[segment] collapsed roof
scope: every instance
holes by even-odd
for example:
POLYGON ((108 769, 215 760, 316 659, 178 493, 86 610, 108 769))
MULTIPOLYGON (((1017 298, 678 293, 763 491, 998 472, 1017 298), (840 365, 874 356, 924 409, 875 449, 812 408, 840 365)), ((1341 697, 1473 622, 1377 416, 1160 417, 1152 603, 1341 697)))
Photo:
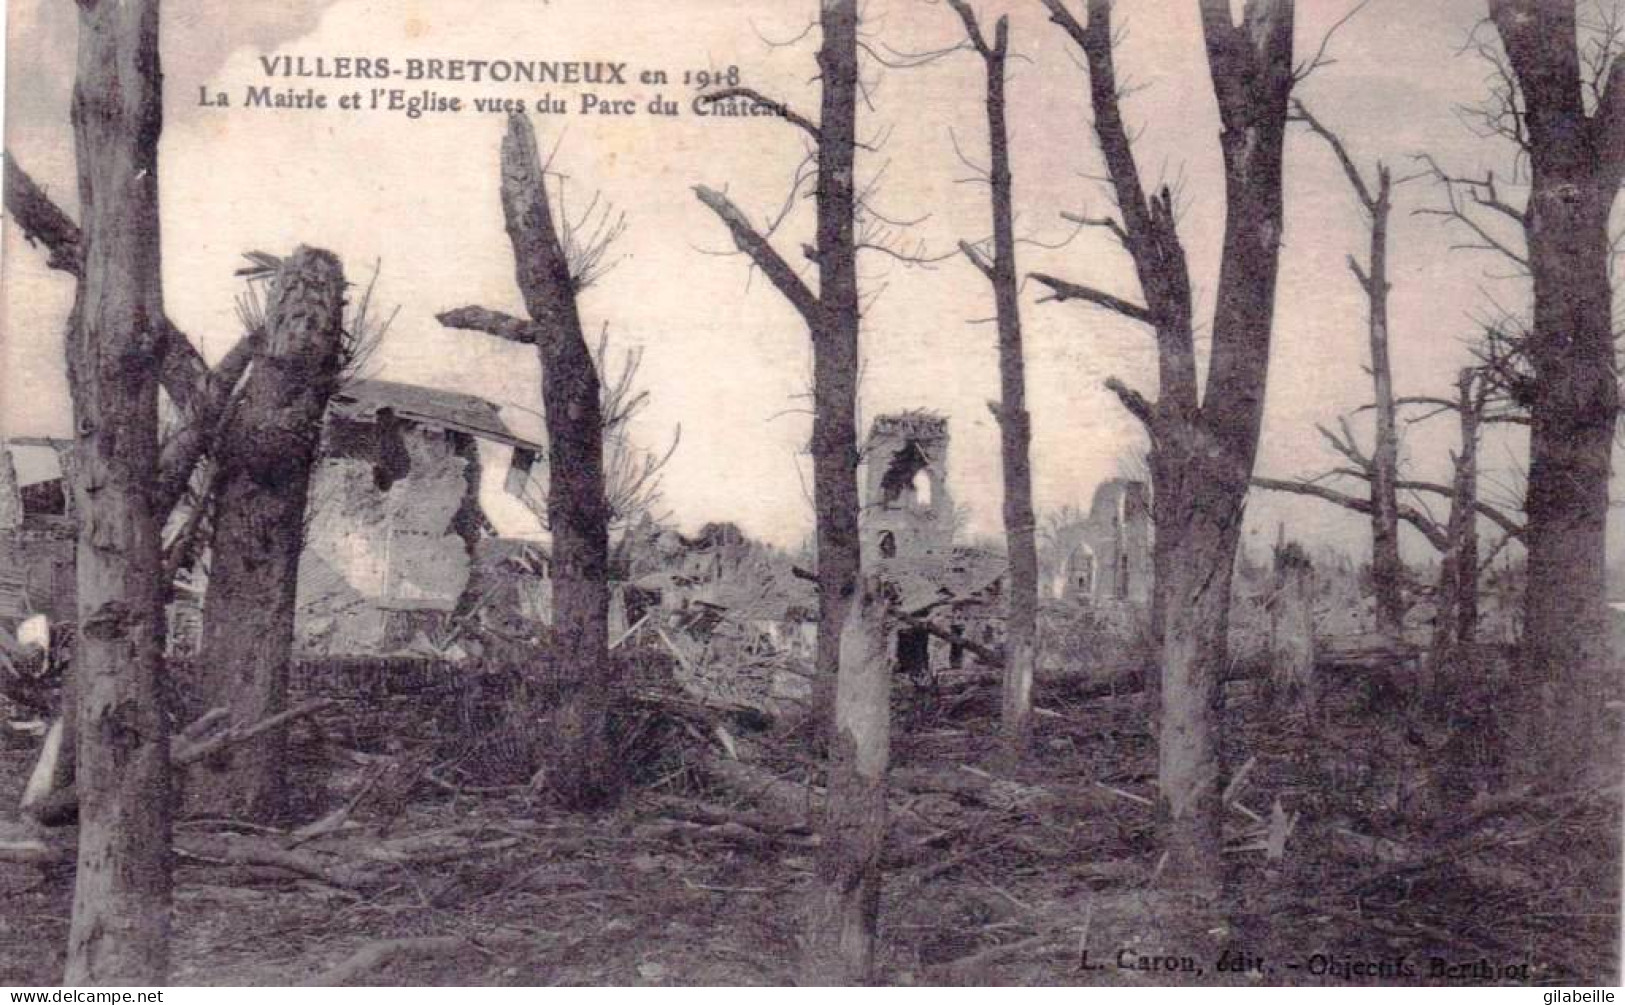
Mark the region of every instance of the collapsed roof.
POLYGON ((381 411, 387 410, 397 417, 423 426, 450 429, 513 447, 538 453, 543 452, 544 444, 519 435, 503 420, 500 406, 475 395, 384 380, 363 379, 349 382, 333 396, 330 407, 333 412, 346 418, 370 421, 381 411))

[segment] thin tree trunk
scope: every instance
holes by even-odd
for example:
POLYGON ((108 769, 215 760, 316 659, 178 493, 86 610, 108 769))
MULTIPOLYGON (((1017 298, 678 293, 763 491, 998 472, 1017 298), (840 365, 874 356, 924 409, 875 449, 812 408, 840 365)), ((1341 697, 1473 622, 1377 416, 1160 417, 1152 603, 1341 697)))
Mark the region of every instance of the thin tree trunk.
POLYGON ((1460 448, 1453 456, 1453 492, 1440 565, 1432 642, 1425 669, 1430 679, 1426 683, 1426 699, 1434 714, 1444 713, 1449 677, 1458 670, 1459 643, 1471 641, 1476 630, 1478 565, 1477 546, 1477 466, 1478 430, 1483 404, 1477 395, 1479 374, 1471 368, 1463 369, 1458 377, 1456 411, 1460 420, 1460 448))
POLYGON ((815 671, 819 680, 835 679, 833 728, 830 737, 830 792, 803 956, 803 973, 821 982, 850 983, 868 979, 872 970, 885 828, 884 776, 888 754, 889 686, 884 640, 872 588, 857 595, 860 560, 857 426, 859 318, 855 225, 856 207, 855 175, 859 16, 856 0, 824 0, 821 11, 822 44, 818 57, 822 83, 818 154, 816 254, 819 268, 819 300, 813 336, 815 410, 812 441, 820 613, 815 671), (849 642, 846 627, 850 611, 861 628, 849 642), (882 637, 877 651, 870 652, 875 634, 882 637))
POLYGON ((1008 646, 1002 695, 1001 726, 1005 765, 1013 771, 1028 744, 1032 703, 1031 694, 1037 650, 1038 567, 1030 456, 1031 417, 1026 407, 1025 366, 1014 231, 1013 189, 1006 110, 1005 79, 1009 38, 1008 19, 1000 16, 990 45, 965 0, 952 0, 973 45, 984 61, 986 76, 986 109, 989 132, 992 223, 992 260, 987 262, 967 244, 964 252, 992 283, 996 307, 1001 398, 996 410, 1001 436, 1003 511, 1009 567, 1006 634, 1008 646))
MULTIPOLYGON (((872 962, 872 943, 880 876, 880 858, 848 833, 874 808, 861 783, 834 783, 842 770, 842 718, 887 716, 887 689, 875 690, 845 671, 843 627, 853 604, 860 567, 857 414, 860 310, 857 271, 855 162, 858 88, 858 12, 856 0, 821 0, 822 45, 817 56, 822 106, 818 124, 787 111, 784 121, 812 135, 817 146, 816 243, 811 253, 820 275, 817 294, 722 192, 697 185, 695 195, 727 225, 735 243, 805 320, 813 342, 813 454, 819 620, 815 661, 814 714, 832 750, 832 784, 826 837, 813 887, 804 962, 805 973, 846 980, 866 975, 872 962), (868 934, 851 937, 853 924, 868 934)), ((879 749, 883 774, 884 742, 879 749)))
MULTIPOLYGON (((342 266, 329 252, 300 247, 278 270, 268 306, 265 338, 215 459, 220 468, 208 589, 203 612, 200 662, 209 674, 210 706, 228 708, 237 723, 254 723, 286 709, 289 664, 293 647, 298 565, 303 545, 308 489, 319 446, 327 403, 339 380, 345 288, 342 266)), ((278 820, 284 808, 286 731, 279 728, 240 746, 192 777, 198 797, 219 815, 268 823, 278 820)))
POLYGON ((1397 493, 1398 469, 1398 441, 1395 400, 1389 349, 1387 255, 1387 239, 1391 200, 1391 179, 1386 165, 1379 165, 1377 193, 1371 205, 1369 273, 1361 280, 1368 296, 1368 331, 1375 409, 1375 440, 1372 456, 1372 574, 1378 629, 1396 638, 1402 632, 1405 612, 1404 589, 1405 570, 1400 556, 1397 493))
POLYGON ((81 826, 65 982, 76 985, 156 985, 167 980, 171 905, 170 800, 167 724, 161 703, 163 621, 159 514, 153 506, 151 479, 158 466, 158 369, 164 345, 156 154, 162 126, 158 0, 82 0, 73 109, 83 221, 83 279, 78 283, 67 342, 67 364, 76 432, 74 492, 79 520, 77 559, 79 634, 75 654, 79 732, 76 757, 81 826))
POLYGON ((1478 528, 1478 467, 1479 429, 1484 403, 1479 396, 1479 374, 1469 370, 1463 372, 1459 387, 1460 453, 1457 461, 1452 516, 1454 522, 1456 507, 1462 509, 1458 541, 1453 548, 1456 558, 1456 610, 1453 628, 1456 643, 1471 643, 1476 638, 1479 613, 1478 594, 1479 565, 1478 528))
MULTIPOLYGON (((821 16, 823 42, 818 57, 822 83, 818 154, 816 254, 819 274, 819 294, 813 333, 814 405, 812 444, 820 614, 815 665, 816 679, 826 696, 838 670, 841 627, 855 587, 860 565, 857 414, 859 315, 855 236, 855 181, 858 14, 856 0, 824 0, 821 16)), ((827 697, 816 706, 828 714, 827 697)))
POLYGON ((1530 193, 1524 217, 1535 305, 1529 352, 1534 370, 1529 472, 1526 497, 1528 566, 1522 670, 1536 700, 1524 725, 1531 775, 1560 786, 1617 766, 1618 731, 1610 728, 1606 703, 1616 693, 1618 674, 1610 650, 1606 607, 1605 542, 1611 451, 1618 409, 1607 224, 1625 169, 1625 62, 1615 60, 1593 115, 1585 113, 1574 4, 1536 0, 1490 0, 1488 7, 1518 82, 1528 142, 1530 193))
POLYGON ((866 983, 872 976, 881 885, 881 861, 887 830, 886 779, 889 758, 890 674, 888 646, 887 601, 878 580, 870 579, 850 600, 840 640, 834 734, 830 752, 827 805, 801 963, 804 984, 843 985, 866 983))
POLYGON ((618 798, 623 779, 612 741, 613 716, 620 694, 608 657, 608 509, 605 496, 600 381, 582 326, 576 298, 577 287, 554 223, 533 128, 523 115, 513 115, 502 148, 502 202, 516 264, 517 281, 531 319, 550 336, 539 341, 544 409, 550 449, 548 508, 554 564, 553 622, 560 703, 555 713, 557 756, 548 771, 548 784, 565 806, 585 809, 609 804, 618 798))
MULTIPOLYGON (((1384 633, 1396 637, 1402 632, 1405 609, 1404 592, 1405 573, 1399 552, 1398 441, 1395 400, 1389 349, 1388 304, 1390 289, 1387 264, 1389 223, 1392 206, 1392 177, 1385 163, 1377 162, 1375 186, 1369 185, 1340 137, 1321 122, 1300 102, 1294 102, 1294 118, 1303 122, 1332 149, 1369 221, 1368 263, 1364 267, 1351 255, 1347 264, 1367 297, 1370 370, 1374 391, 1375 443, 1369 462, 1361 464, 1370 480, 1370 513, 1373 545, 1372 574, 1377 626, 1384 633)), ((1348 454, 1355 451, 1352 433, 1348 434, 1348 454)))

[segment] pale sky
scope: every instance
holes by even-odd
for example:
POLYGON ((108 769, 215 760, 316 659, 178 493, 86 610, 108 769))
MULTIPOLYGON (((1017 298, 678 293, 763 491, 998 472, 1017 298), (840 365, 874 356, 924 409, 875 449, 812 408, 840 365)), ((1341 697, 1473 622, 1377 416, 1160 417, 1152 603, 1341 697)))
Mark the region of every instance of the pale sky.
MULTIPOLYGON (((634 117, 574 115, 585 86, 424 84, 444 96, 564 97, 573 114, 533 118, 579 209, 600 189, 628 218, 618 266, 583 298, 585 321, 621 347, 641 346, 651 403, 638 432, 652 444, 682 424, 682 445, 666 473, 666 502, 682 525, 733 519, 753 534, 791 546, 810 532, 807 390, 809 337, 793 310, 731 250, 723 227, 691 194, 696 183, 723 188, 758 222, 777 211, 807 140, 776 118, 705 119, 690 115, 682 72, 738 65, 744 82, 816 115, 815 31, 791 46, 817 5, 785 0, 550 0, 284 0, 271 4, 169 5, 164 25, 166 123, 161 158, 166 298, 173 319, 214 359, 237 337, 234 271, 244 250, 285 253, 301 242, 335 250, 356 282, 382 262, 378 298, 401 309, 373 374, 486 395, 523 428, 540 402, 533 350, 438 328, 433 313, 470 302, 519 311, 495 168, 503 116, 472 111, 410 120, 388 113, 199 108, 199 88, 225 91, 238 106, 247 84, 265 84, 261 55, 626 61, 632 83, 602 93, 639 101, 634 117), (657 92, 680 99, 685 114, 661 119, 642 110, 657 92), (665 87, 638 83, 643 70, 667 71, 665 87)), ((1287 218, 1261 472, 1286 477, 1332 465, 1312 426, 1366 400, 1364 304, 1343 257, 1365 251, 1364 227, 1346 181, 1321 142, 1295 128, 1288 149, 1287 218)), ((978 536, 999 534, 998 436, 985 406, 998 387, 990 295, 981 275, 959 258, 922 270, 873 255, 861 264, 872 303, 863 323, 863 415, 916 406, 948 414, 953 439, 951 485, 978 536)), ((1472 135, 1456 110, 1483 97, 1486 66, 1459 52, 1483 0, 1376 0, 1334 39, 1334 59, 1298 92, 1367 165, 1380 155, 1402 176, 1425 149, 1459 172, 1510 171, 1506 151, 1472 135)), ((867 66, 873 108, 861 108, 860 133, 881 148, 859 157, 879 209, 895 219, 923 218, 906 239, 933 256, 989 231, 986 186, 967 182, 953 146, 986 163, 981 61, 960 53, 912 70, 867 66)), ((1100 383, 1112 374, 1154 392, 1153 342, 1135 325, 1081 305, 1040 304, 1035 284, 1024 295, 1038 507, 1080 504, 1136 450, 1141 433, 1100 383)), ((1200 317, 1210 315, 1223 208, 1216 116, 1193 2, 1124 1, 1119 71, 1138 88, 1126 105, 1147 183, 1178 183, 1200 317)), ((1059 211, 1107 211, 1077 53, 1035 0, 982 0, 984 15, 1011 12, 1013 152, 1020 234, 1051 245, 1072 233, 1059 211)), ((1402 188, 1394 220, 1392 322, 1399 392, 1438 393, 1448 389, 1485 291, 1514 306, 1528 295, 1496 260, 1457 250, 1437 219, 1410 215, 1439 196, 1422 181, 1402 188)), ((58 200, 76 209, 67 103, 73 63, 75 8, 58 0, 9 0, 6 144, 58 200)), ((72 287, 10 228, 5 231, 0 426, 7 435, 63 434, 69 426, 60 344, 72 287)), ((870 42, 879 52, 938 50, 962 37, 953 12, 928 0, 872 0, 865 9, 870 42)), ((1057 250, 1024 245, 1019 264, 1138 297, 1127 260, 1104 233, 1087 231, 1057 250)), ((1277 519, 1306 541, 1365 549, 1364 521, 1321 503, 1254 494, 1249 532, 1272 541, 1277 519)), ((1441 481, 1449 421, 1411 433, 1405 453, 1413 474, 1441 481)), ((1306 57, 1349 0, 1301 0, 1297 48, 1306 57)), ((775 237, 780 250, 798 264, 812 224, 805 201, 775 237)), ((1520 450, 1497 442, 1485 460, 1510 472, 1520 450)), ((332 96, 375 83, 311 81, 332 96)))

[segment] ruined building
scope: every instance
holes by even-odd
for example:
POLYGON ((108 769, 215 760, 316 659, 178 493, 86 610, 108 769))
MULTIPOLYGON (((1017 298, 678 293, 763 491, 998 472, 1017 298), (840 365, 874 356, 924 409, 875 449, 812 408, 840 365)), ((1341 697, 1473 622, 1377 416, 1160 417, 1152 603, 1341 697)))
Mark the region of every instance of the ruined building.
POLYGON ((947 486, 949 436, 946 418, 930 412, 918 410, 882 415, 874 421, 862 455, 864 493, 861 513, 862 557, 866 566, 882 559, 915 558, 946 553, 953 546, 954 510, 947 486))
POLYGON ((1149 608, 1153 588, 1152 555, 1152 532, 1149 497, 1143 482, 1116 478, 1097 487, 1088 516, 1061 529, 1057 536, 1057 552, 1059 559, 1041 585, 1046 596, 1105 611, 1149 608))
MULTIPOLYGON (((551 616, 551 578, 546 543, 531 541, 526 549, 504 548, 481 506, 481 443, 509 457, 503 489, 518 496, 545 452, 542 444, 519 435, 506 424, 497 405, 476 396, 381 380, 356 380, 334 396, 329 407, 321 457, 312 480, 298 583, 295 645, 307 656, 390 653, 446 626, 466 600, 476 557, 512 582, 506 594, 519 616, 545 623, 551 616)), ((0 626, 40 612, 55 620, 74 620, 73 517, 64 472, 70 454, 66 440, 10 440, 0 452, 0 626)), ((186 654, 195 645, 206 571, 178 580, 169 623, 171 650, 186 654)))
MULTIPOLYGON (((430 635, 450 618, 469 584, 473 557, 495 533, 480 504, 481 463, 477 444, 483 442, 511 452, 504 489, 519 495, 544 451, 541 444, 519 436, 504 423, 498 405, 471 395, 379 380, 360 380, 347 385, 330 404, 323 453, 312 484, 305 549, 299 566, 298 647, 309 653, 387 652, 411 642, 419 631, 430 635)), ((545 621, 550 613, 548 562, 543 554, 525 591, 527 613, 545 621)))
POLYGON ((44 614, 52 623, 75 618, 75 540, 71 496, 61 475, 69 445, 67 441, 41 438, 26 438, 11 440, 0 452, 0 626, 9 630, 34 614, 44 614))

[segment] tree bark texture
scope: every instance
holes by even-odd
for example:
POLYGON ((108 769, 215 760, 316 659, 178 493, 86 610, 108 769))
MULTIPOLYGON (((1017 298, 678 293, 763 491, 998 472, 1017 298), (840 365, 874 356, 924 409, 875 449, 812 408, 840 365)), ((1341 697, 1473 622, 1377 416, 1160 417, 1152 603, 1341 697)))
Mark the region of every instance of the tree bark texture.
POLYGON ((1523 218, 1534 297, 1533 324, 1528 346, 1535 376, 1531 406, 1530 464, 1526 493, 1528 574, 1524 616, 1522 673, 1537 700, 1522 727, 1530 772, 1557 786, 1617 767, 1617 739, 1604 704, 1618 695, 1619 669, 1610 652, 1606 606, 1605 538, 1611 451, 1618 408, 1607 221, 1625 171, 1625 63, 1616 59, 1593 114, 1586 114, 1573 1, 1489 0, 1489 11, 1519 85, 1530 170, 1530 193, 1523 218))
POLYGON ((160 521, 152 496, 152 473, 158 469, 158 372, 167 339, 161 284, 157 151, 162 124, 158 0, 83 0, 79 5, 78 64, 72 107, 83 217, 82 266, 67 338, 67 367, 74 408, 76 469, 73 487, 79 520, 77 559, 79 635, 75 653, 78 709, 77 774, 81 803, 81 827, 65 980, 66 984, 149 985, 164 983, 168 972, 171 884, 168 736, 161 698, 163 633, 160 521))
POLYGON ((1231 581, 1245 500, 1261 426, 1283 216, 1281 191, 1283 140, 1292 84, 1293 3, 1289 0, 1250 0, 1238 25, 1226 0, 1201 0, 1200 11, 1210 75, 1220 112, 1226 195, 1226 223, 1205 389, 1199 395, 1188 267, 1168 189, 1146 197, 1121 111, 1112 49, 1111 0, 1087 0, 1087 24, 1078 22, 1061 0, 1043 0, 1053 19, 1075 40, 1086 58, 1095 129, 1121 218, 1098 221, 1131 253, 1145 306, 1049 277, 1037 276, 1060 300, 1081 299, 1151 325, 1157 336, 1160 387, 1155 403, 1115 380, 1107 384, 1150 433, 1157 607, 1153 619, 1162 629, 1159 766, 1167 857, 1162 882, 1213 898, 1220 888, 1220 723, 1231 581))
POLYGON ((1368 204, 1371 221, 1368 271, 1363 276, 1355 263, 1350 263, 1368 298, 1368 336, 1375 408, 1375 437, 1372 456, 1372 577, 1378 629, 1397 638, 1402 633, 1405 614, 1405 571, 1400 554, 1397 489, 1399 452, 1395 399, 1389 348, 1387 255, 1389 218, 1392 206, 1390 173, 1386 165, 1378 165, 1377 192, 1368 204))
MULTIPOLYGON (((289 664, 293 647, 298 568, 303 545, 309 483, 317 460, 327 403, 339 380, 346 281, 339 260, 327 251, 301 247, 277 270, 266 313, 266 330, 226 435, 214 456, 219 469, 209 584, 203 610, 200 664, 207 669, 208 707, 227 707, 237 723, 256 723, 286 709, 289 664)), ((236 748, 193 775, 194 791, 215 815, 273 823, 284 809, 286 730, 276 729, 236 748)))
POLYGON ((829 759, 828 792, 821 844, 810 902, 802 963, 804 984, 843 985, 865 983, 872 978, 881 885, 881 861, 887 830, 886 782, 889 754, 891 672, 889 654, 888 602, 878 579, 869 578, 849 602, 840 640, 834 730, 829 759))
POLYGON ((857 0, 823 0, 821 11, 822 44, 817 58, 822 80, 818 150, 816 259, 819 277, 818 302, 812 321, 814 396, 812 444, 820 612, 815 665, 816 678, 826 689, 838 671, 843 620, 850 605, 860 568, 857 407, 860 311, 856 258, 856 125, 858 93, 857 0))
POLYGON ((554 714, 558 758, 548 772, 548 784, 563 805, 576 808, 605 806, 618 798, 623 778, 613 744, 613 717, 620 693, 608 659, 608 509, 605 496, 600 381, 579 315, 576 284, 553 218, 534 131, 527 118, 514 115, 502 145, 502 204, 515 259, 517 280, 529 317, 549 336, 536 342, 541 362, 544 415, 550 444, 548 511, 554 562, 554 637, 556 642, 559 703, 554 714))
POLYGON ((737 248, 748 256, 805 321, 812 339, 814 408, 812 442, 819 621, 815 658, 814 713, 830 740, 832 785, 823 863, 812 893, 804 969, 813 979, 854 980, 871 967, 873 918, 878 902, 881 862, 853 832, 872 811, 883 824, 883 792, 869 795, 862 780, 835 784, 839 772, 850 772, 851 754, 842 754, 842 721, 860 713, 856 703, 872 705, 861 716, 887 715, 887 691, 862 688, 855 695, 840 696, 846 678, 843 630, 855 598, 860 565, 857 422, 860 311, 856 256, 856 129, 858 90, 858 9, 856 0, 822 0, 820 11, 822 42, 817 58, 821 88, 820 119, 816 124, 795 113, 785 120, 814 137, 817 146, 816 239, 810 253, 820 276, 815 294, 792 266, 722 193, 699 185, 695 195, 725 223, 737 248))

